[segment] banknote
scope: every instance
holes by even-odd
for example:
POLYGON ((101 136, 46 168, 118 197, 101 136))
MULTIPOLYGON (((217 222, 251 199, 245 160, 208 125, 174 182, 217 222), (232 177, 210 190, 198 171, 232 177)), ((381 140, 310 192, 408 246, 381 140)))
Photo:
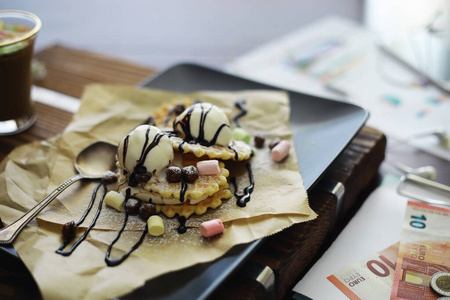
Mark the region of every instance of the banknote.
POLYGON ((401 241, 362 260, 345 267, 327 278, 350 299, 437 299, 443 296, 433 291, 430 285, 431 276, 437 272, 450 271, 450 209, 438 207, 416 202, 409 201, 406 209, 401 236, 401 241))
POLYGON ((409 201, 406 210, 402 231, 392 288, 391 299, 437 299, 443 296, 435 292, 430 286, 430 280, 433 275, 438 272, 450 272, 450 209, 426 204, 422 203, 409 201))
POLYGON ((348 298, 353 300, 360 299, 389 299, 390 297, 394 274, 396 260, 398 251, 399 243, 396 243, 360 261, 345 267, 326 278, 345 294, 348 298))

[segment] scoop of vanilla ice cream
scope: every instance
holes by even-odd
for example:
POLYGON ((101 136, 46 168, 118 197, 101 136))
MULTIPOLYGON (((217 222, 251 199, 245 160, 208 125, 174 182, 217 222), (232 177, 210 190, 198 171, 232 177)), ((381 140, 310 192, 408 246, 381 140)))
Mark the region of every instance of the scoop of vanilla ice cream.
POLYGON ((147 125, 140 125, 132 131, 119 143, 118 150, 118 159, 121 166, 130 173, 135 172, 135 167, 137 166, 146 168, 146 172, 158 172, 170 164, 174 157, 174 153, 172 143, 167 135, 165 135, 158 127, 147 125))
POLYGON ((224 111, 215 105, 208 103, 196 103, 188 108, 175 119, 174 124, 174 130, 179 136, 187 141, 187 142, 194 141, 205 146, 218 145, 226 146, 230 142, 232 134, 229 121, 224 111))

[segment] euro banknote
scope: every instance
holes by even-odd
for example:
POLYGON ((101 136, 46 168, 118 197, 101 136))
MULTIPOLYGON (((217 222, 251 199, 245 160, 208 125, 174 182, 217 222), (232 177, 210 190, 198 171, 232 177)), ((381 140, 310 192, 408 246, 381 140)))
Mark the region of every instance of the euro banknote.
POLYGON ((442 296, 433 291, 429 284, 432 275, 441 271, 450 271, 450 209, 409 201, 406 209, 401 236, 401 241, 366 258, 342 269, 327 278, 350 299, 437 299, 442 296))
POLYGON ((409 201, 406 210, 402 231, 392 288, 391 299, 437 299, 443 296, 435 292, 430 286, 430 280, 433 275, 438 272, 450 272, 450 209, 442 207, 434 206, 423 203, 409 201))
POLYGON ((399 244, 396 243, 360 261, 345 267, 327 278, 333 284, 350 299, 354 300, 359 299, 372 299, 376 300, 383 299, 389 299, 390 297, 394 274, 395 267, 395 263, 397 256, 399 244))

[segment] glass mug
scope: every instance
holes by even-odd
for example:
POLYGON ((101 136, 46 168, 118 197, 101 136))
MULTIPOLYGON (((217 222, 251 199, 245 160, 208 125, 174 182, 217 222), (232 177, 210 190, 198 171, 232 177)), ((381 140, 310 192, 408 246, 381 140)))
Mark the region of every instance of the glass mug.
POLYGON ((34 44, 37 34, 41 27, 41 22, 39 18, 33 14, 24 11, 4 10, 0 10, 0 136, 5 135, 9 135, 21 132, 30 127, 36 120, 36 115, 31 96, 32 77, 31 66, 34 44))

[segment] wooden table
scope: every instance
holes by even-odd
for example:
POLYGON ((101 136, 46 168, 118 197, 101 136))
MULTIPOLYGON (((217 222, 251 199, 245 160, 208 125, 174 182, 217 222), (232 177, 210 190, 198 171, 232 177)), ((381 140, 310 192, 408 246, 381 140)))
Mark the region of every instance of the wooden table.
MULTIPOLYGON (((269 297, 280 299, 288 296, 293 286, 331 243, 362 202, 362 196, 376 186, 378 169, 384 158, 386 139, 380 131, 365 126, 326 171, 322 181, 309 192, 310 205, 320 216, 312 222, 295 225, 265 240, 263 244, 242 268, 221 286, 211 299, 261 299, 269 297), (342 199, 341 219, 337 221, 336 212, 338 202, 337 195, 329 192, 329 185, 342 184, 347 191, 342 199), (261 281, 256 279, 262 270, 269 271, 275 281, 274 288, 268 290, 261 281)), ((57 45, 44 50, 35 55, 40 62, 44 63, 47 69, 47 77, 34 83, 39 86, 75 97, 80 98, 86 85, 92 83, 116 83, 137 85, 156 72, 154 70, 103 56, 67 48, 57 45)), ((47 139, 61 133, 70 121, 72 114, 44 104, 36 103, 38 119, 34 126, 22 133, 9 137, 0 137, 0 159, 6 157, 9 152, 18 146, 32 141, 47 139)), ((10 259, 9 255, 0 251, 0 299, 39 299, 40 295, 31 275, 20 261, 10 259)))

